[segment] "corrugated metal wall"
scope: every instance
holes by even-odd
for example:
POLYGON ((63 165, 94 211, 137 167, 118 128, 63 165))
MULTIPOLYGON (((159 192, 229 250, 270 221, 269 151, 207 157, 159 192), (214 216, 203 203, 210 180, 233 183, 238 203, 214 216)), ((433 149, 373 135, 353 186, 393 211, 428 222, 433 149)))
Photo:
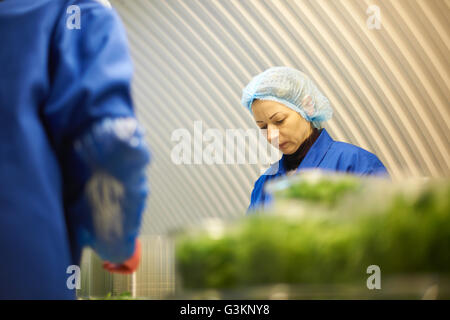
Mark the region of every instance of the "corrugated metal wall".
POLYGON ((174 165, 169 154, 176 143, 170 140, 173 130, 183 127, 193 133, 194 121, 201 120, 204 128, 255 128, 251 115, 239 105, 241 90, 252 76, 271 66, 284 65, 295 67, 310 75, 330 100, 336 114, 326 127, 335 139, 356 144, 377 154, 386 165, 393 177, 450 175, 450 105, 450 39, 449 32, 450 0, 388 0, 382 1, 338 0, 183 0, 119 0, 112 2, 122 17, 127 29, 136 68, 134 90, 139 116, 148 129, 149 142, 153 150, 154 159, 150 172, 152 192, 143 228, 145 233, 160 233, 174 226, 192 223, 211 216, 225 217, 242 215, 248 204, 251 190, 260 170, 254 165, 174 165), (367 11, 371 4, 378 5, 381 20, 380 29, 370 29, 367 22, 372 13, 367 11))
MULTIPOLYGON (((450 176, 450 104, 450 0, 442 0, 215 0, 117 0, 111 2, 119 12, 127 29, 136 68, 134 87, 135 100, 140 118, 147 128, 149 141, 153 151, 153 163, 149 171, 152 191, 143 225, 143 234, 163 233, 174 227, 195 223, 206 217, 234 217, 243 215, 248 203, 253 184, 260 172, 256 165, 175 165, 170 159, 171 150, 175 144, 170 138, 174 129, 185 128, 192 132, 194 121, 201 120, 205 129, 256 128, 250 114, 240 106, 241 90, 253 76, 271 66, 284 65, 300 69, 311 76, 331 102, 335 112, 334 118, 325 126, 335 139, 352 143, 376 153, 385 164, 394 178, 401 179, 406 176, 450 176)), ((146 295, 148 290, 143 289, 137 295, 146 295)))

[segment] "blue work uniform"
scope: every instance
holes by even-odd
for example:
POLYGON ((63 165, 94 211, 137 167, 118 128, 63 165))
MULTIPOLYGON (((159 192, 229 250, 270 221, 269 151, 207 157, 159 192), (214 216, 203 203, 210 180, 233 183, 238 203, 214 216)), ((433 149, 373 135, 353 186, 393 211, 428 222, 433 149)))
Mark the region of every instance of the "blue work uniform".
POLYGON ((105 118, 134 117, 130 92, 132 69, 125 32, 116 12, 93 0, 2 0, 0 4, 0 37, 1 41, 0 60, 0 299, 73 299, 76 291, 67 287, 67 266, 79 264, 82 245, 72 243, 66 214, 64 170, 75 170, 64 166, 74 141, 88 128, 105 118))
MULTIPOLYGON (((388 173, 382 162, 373 154, 359 147, 343 142, 334 141, 324 128, 298 167, 297 172, 307 169, 320 169, 328 171, 342 172, 360 175, 375 175, 389 177, 388 173)), ((267 182, 287 174, 283 163, 285 158, 284 154, 281 159, 267 170, 255 183, 251 196, 251 202, 247 212, 250 214, 258 210, 266 208, 272 203, 272 196, 264 191, 264 187, 267 182)))

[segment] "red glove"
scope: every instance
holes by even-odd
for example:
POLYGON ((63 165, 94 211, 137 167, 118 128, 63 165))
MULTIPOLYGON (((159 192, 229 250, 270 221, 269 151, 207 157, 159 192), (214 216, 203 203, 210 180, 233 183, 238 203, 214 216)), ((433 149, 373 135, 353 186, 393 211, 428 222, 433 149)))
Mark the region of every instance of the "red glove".
POLYGON ((140 260, 141 256, 141 245, 139 239, 136 239, 135 248, 135 250, 132 256, 127 260, 120 264, 114 264, 110 262, 106 261, 103 264, 103 268, 108 271, 112 273, 129 274, 131 274, 135 272, 139 265, 140 260))

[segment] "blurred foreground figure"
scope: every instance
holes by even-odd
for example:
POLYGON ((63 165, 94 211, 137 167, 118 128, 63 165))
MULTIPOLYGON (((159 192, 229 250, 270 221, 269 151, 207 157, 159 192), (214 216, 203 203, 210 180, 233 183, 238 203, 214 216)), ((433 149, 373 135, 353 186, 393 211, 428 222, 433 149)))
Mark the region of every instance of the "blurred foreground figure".
POLYGON ((148 191, 145 172, 150 156, 144 141, 143 132, 136 120, 130 95, 132 68, 124 29, 116 13, 105 1, 85 0, 36 0, 32 1, 2 0, 0 4, 0 37, 2 44, 0 57, 0 299, 75 299, 75 290, 67 288, 67 280, 73 273, 66 273, 68 266, 80 264, 81 249, 85 246, 91 246, 105 262, 104 267, 111 272, 132 273, 137 267, 140 255, 140 246, 137 238, 148 191))

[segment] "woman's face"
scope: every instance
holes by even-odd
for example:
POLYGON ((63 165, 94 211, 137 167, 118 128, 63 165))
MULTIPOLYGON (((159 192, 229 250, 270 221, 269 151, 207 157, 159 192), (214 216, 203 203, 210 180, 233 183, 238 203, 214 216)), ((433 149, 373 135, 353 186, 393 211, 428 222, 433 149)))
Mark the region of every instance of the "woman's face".
POLYGON ((280 103, 266 100, 254 100, 252 106, 253 116, 257 125, 262 129, 267 129, 267 140, 272 144, 278 147, 280 151, 287 155, 294 153, 312 132, 312 128, 311 123, 304 119, 300 114, 280 103))

